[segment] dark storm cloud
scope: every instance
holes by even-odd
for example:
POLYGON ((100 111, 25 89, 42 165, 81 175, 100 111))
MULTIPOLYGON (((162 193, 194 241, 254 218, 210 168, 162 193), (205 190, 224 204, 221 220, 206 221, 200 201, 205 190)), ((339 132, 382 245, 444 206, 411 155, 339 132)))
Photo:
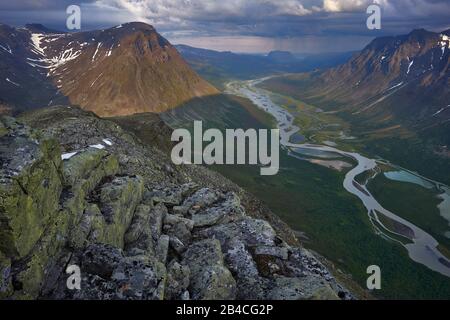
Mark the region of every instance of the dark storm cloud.
MULTIPOLYGON (((80 1, 66 0, 23 0, 9 1, 5 0, 0 3, 0 11, 26 11, 39 10, 50 11, 58 9, 64 9, 71 4, 75 4, 80 1)), ((95 2, 95 0, 90 1, 81 1, 85 3, 90 2, 95 2)))
POLYGON ((207 47, 231 45, 230 49, 236 50, 243 48, 246 40, 250 47, 257 49, 288 47, 295 51, 305 51, 304 43, 310 43, 310 49, 316 51, 331 50, 327 42, 333 42, 333 47, 353 50, 362 46, 373 37, 382 35, 406 33, 416 28, 425 28, 433 30, 442 30, 450 27, 450 1, 446 0, 258 0, 105 0, 79 1, 23 0, 0 3, 0 22, 18 25, 33 22, 44 23, 51 27, 64 28, 66 15, 65 8, 71 4, 79 4, 82 9, 82 24, 84 29, 110 26, 129 21, 142 21, 153 24, 171 40, 178 42, 200 43, 207 47), (375 1, 382 7, 382 29, 378 31, 371 31, 366 28, 366 7, 375 1), (296 41, 303 42, 302 46, 291 45, 296 41), (237 49, 232 43, 242 43, 237 49), (219 38, 222 43, 218 45, 219 38))

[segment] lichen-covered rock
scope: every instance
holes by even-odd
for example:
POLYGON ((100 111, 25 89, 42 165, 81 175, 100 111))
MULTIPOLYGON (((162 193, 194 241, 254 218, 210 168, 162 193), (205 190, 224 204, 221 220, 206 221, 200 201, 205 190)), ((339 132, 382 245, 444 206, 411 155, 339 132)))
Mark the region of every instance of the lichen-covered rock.
POLYGON ((82 256, 81 265, 82 271, 90 274, 99 276, 105 279, 110 279, 114 271, 117 267, 119 263, 123 258, 123 254, 121 250, 112 246, 107 245, 95 244, 90 244, 86 249, 82 256))
POLYGON ((169 248, 170 241, 170 237, 167 235, 163 235, 158 239, 157 244, 155 250, 156 255, 159 261, 160 261, 165 264, 167 260, 169 248))
POLYGON ((67 240, 68 220, 66 215, 58 215, 52 222, 50 226, 36 244, 31 252, 24 258, 14 261, 13 267, 14 277, 14 285, 16 290, 13 296, 17 299, 32 299, 38 296, 41 288, 44 284, 46 280, 48 270, 57 263, 59 255, 67 240))
POLYGON ((197 300, 234 300, 236 297, 236 282, 229 270, 225 267, 221 265, 213 265, 202 268, 200 273, 194 276, 191 276, 190 291, 192 294, 192 299, 197 300))
POLYGON ((187 265, 190 270, 190 285, 189 290, 193 299, 204 300, 219 300, 234 299, 236 295, 236 283, 230 271, 224 266, 223 257, 220 244, 217 240, 211 239, 206 239, 192 244, 183 255, 182 264, 187 265))
POLYGON ((164 223, 166 225, 174 226, 182 224, 188 231, 192 231, 192 230, 194 227, 194 223, 192 220, 184 218, 183 217, 171 214, 169 214, 165 216, 164 223))
POLYGON ((94 148, 87 148, 87 149, 77 153, 69 159, 64 161, 64 176, 66 185, 71 186, 75 186, 78 184, 85 184, 85 191, 88 192, 94 188, 102 178, 116 173, 118 168, 117 158, 109 154, 108 151, 94 148))
POLYGON ((59 205, 58 201, 62 188, 60 176, 61 168, 61 162, 59 144, 54 140, 46 140, 38 141, 29 129, 11 118, 0 118, 6 132, 0 138, 0 250, 8 257, 18 259, 27 255, 51 224, 58 211, 59 205))
MULTIPOLYGON (((244 217, 244 210, 241 205, 239 199, 236 194, 232 193, 227 194, 225 199, 218 204, 207 208, 203 210, 198 210, 192 215, 192 219, 195 227, 202 227, 211 226, 220 223, 224 224, 230 222, 238 220, 244 217)), ((204 205, 206 201, 201 203, 204 205)))
POLYGON ((223 194, 215 190, 207 188, 202 188, 189 197, 183 202, 182 207, 188 211, 192 214, 194 214, 200 210, 208 207, 212 205, 216 202, 223 197, 223 194))
POLYGON ((182 300, 189 286, 190 280, 190 270, 188 266, 180 264, 176 260, 172 260, 169 264, 167 268, 167 278, 165 292, 165 299, 172 300, 182 300))
POLYGON ((169 238, 169 242, 170 248, 171 248, 179 255, 183 253, 186 249, 187 248, 187 244, 180 240, 178 237, 174 236, 170 236, 169 238))
POLYGON ((145 198, 150 199, 155 203, 162 203, 170 207, 176 206, 180 205, 184 197, 191 193, 191 192, 197 188, 196 184, 190 183, 181 185, 163 188, 156 188, 151 191, 145 193, 145 198))
POLYGON ((128 250, 133 248, 137 248, 149 253, 153 253, 154 247, 150 224, 150 217, 151 207, 147 205, 139 205, 136 210, 132 221, 130 226, 126 232, 124 237, 125 245, 125 249, 128 250))
POLYGON ((117 285, 117 298, 120 299, 145 300, 162 300, 164 297, 164 290, 166 282, 166 270, 165 266, 154 258, 149 256, 142 255, 140 256, 126 257, 120 261, 111 278, 117 285))
POLYGON ((89 300, 117 300, 117 285, 114 281, 106 280, 100 276, 89 274, 83 274, 82 279, 81 290, 69 291, 65 290, 63 295, 59 299, 89 300))
POLYGON ((91 228, 91 223, 97 226, 102 223, 100 217, 92 211, 85 211, 89 206, 87 203, 86 198, 103 180, 114 175, 118 172, 118 161, 116 156, 110 154, 106 151, 93 148, 88 148, 87 150, 81 151, 69 159, 63 162, 63 168, 65 188, 60 200, 63 207, 70 219, 70 224, 75 227, 71 231, 71 237, 73 248, 78 248, 86 240, 79 236, 87 230, 80 230, 76 227, 80 225, 84 228, 91 228))
POLYGON ((284 260, 288 260, 288 248, 284 247, 268 246, 257 246, 254 250, 254 254, 257 256, 261 255, 266 256, 271 256, 284 260))
POLYGON ((267 277, 270 277, 276 275, 286 275, 290 273, 287 270, 286 264, 286 260, 288 260, 288 250, 286 247, 266 246, 258 246, 253 249, 253 254, 254 260, 256 264, 260 275, 267 277))
POLYGON ((86 202, 81 219, 77 225, 69 230, 69 235, 68 244, 71 248, 76 249, 82 249, 91 242, 98 242, 96 241, 99 237, 99 232, 100 234, 103 222, 103 217, 99 208, 97 204, 87 203, 86 202))
POLYGON ((217 240, 213 239, 204 239, 206 240, 199 241, 192 244, 183 255, 183 264, 188 265, 191 271, 191 274, 195 274, 199 272, 203 267, 210 265, 223 265, 223 256, 220 244, 217 240))
POLYGON ((238 278, 250 277, 254 277, 258 276, 258 272, 257 267, 250 253, 247 249, 245 245, 241 240, 237 239, 232 239, 227 245, 224 254, 226 263, 231 272, 238 278))
POLYGON ((273 286, 271 280, 267 278, 262 277, 258 275, 254 276, 245 277, 239 277, 237 280, 237 299, 242 300, 268 300, 268 294, 273 286))
POLYGON ((98 244, 90 244, 82 254, 79 260, 82 277, 81 286, 81 290, 72 291, 64 287, 59 282, 59 287, 52 296, 59 299, 64 298, 79 299, 83 300, 88 299, 115 299, 138 300, 159 300, 164 298, 164 291, 166 283, 166 269, 164 265, 153 257, 145 254, 141 249, 135 250, 135 255, 125 256, 123 251, 110 245, 98 244))
POLYGON ((327 268, 323 265, 308 251, 302 248, 291 248, 291 253, 289 259, 286 263, 286 265, 292 275, 297 276, 303 276, 308 274, 319 275, 326 280, 332 280, 333 278, 327 268))
POLYGON ((5 257, 0 251, 0 299, 8 297, 12 292, 11 262, 9 258, 5 257))
POLYGON ((275 246, 276 233, 267 221, 246 217, 241 220, 226 224, 221 224, 208 228, 197 231, 196 236, 203 238, 214 238, 220 241, 221 245, 226 246, 227 242, 233 239, 238 238, 242 240, 247 246, 256 246, 258 245, 275 246))
POLYGON ((178 238, 184 245, 188 245, 191 241, 192 236, 191 232, 194 226, 194 222, 192 220, 183 218, 179 216, 169 214, 165 216, 164 225, 164 233, 169 235, 169 236, 178 238))
POLYGON ((149 223, 151 230, 151 232, 152 236, 155 246, 161 236, 162 232, 163 220, 164 222, 165 217, 168 213, 168 211, 166 207, 161 203, 154 205, 151 210, 149 214, 149 223))
POLYGON ((97 239, 98 242, 109 244, 120 248, 124 248, 124 236, 130 225, 135 211, 142 198, 143 188, 143 182, 141 178, 137 176, 131 177, 125 176, 115 178, 110 182, 108 182, 100 187, 98 193, 98 198, 93 197, 92 201, 97 200, 104 220, 100 230, 97 230, 99 236, 97 239))
POLYGON ((276 277, 267 298, 271 300, 298 300, 313 299, 334 300, 338 300, 338 297, 327 283, 321 278, 317 276, 311 276, 300 278, 290 278, 279 276, 281 277, 276 277))

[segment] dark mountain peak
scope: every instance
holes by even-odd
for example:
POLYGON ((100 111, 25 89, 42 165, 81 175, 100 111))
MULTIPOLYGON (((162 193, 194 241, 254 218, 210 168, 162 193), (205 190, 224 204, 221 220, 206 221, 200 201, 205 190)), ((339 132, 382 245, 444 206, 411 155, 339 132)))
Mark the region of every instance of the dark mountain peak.
POLYGON ((92 38, 104 45, 110 46, 121 43, 124 46, 131 45, 138 49, 139 52, 143 52, 141 48, 150 48, 152 52, 157 48, 163 48, 170 45, 170 43, 158 33, 154 27, 148 24, 140 22, 132 22, 123 24, 99 31, 95 31, 87 32, 87 37, 92 38))
POLYGON ((139 31, 145 31, 156 32, 156 30, 152 25, 142 22, 130 22, 114 27, 118 29, 123 28, 126 30, 139 31))
POLYGON ((382 49, 388 45, 395 42, 395 37, 391 36, 387 36, 385 37, 380 37, 376 38, 369 43, 364 49, 363 51, 370 50, 378 50, 382 49))
POLYGON ((64 33, 64 32, 56 30, 50 29, 41 24, 34 23, 32 24, 27 24, 26 23, 25 28, 32 32, 37 33, 49 34, 60 33, 64 33))
POLYGON ((3 29, 14 29, 8 25, 0 23, 0 30, 3 29))
POLYGON ((421 28, 422 29, 416 29, 409 33, 407 39, 409 41, 417 41, 424 42, 431 37, 435 37, 436 35, 436 33, 429 31, 425 29, 421 28))
POLYGON ((7 37, 8 37, 14 33, 15 33, 16 29, 5 24, 0 24, 0 36, 7 37))
POLYGON ((372 41, 361 53, 357 54, 348 62, 336 68, 324 72, 319 79, 327 86, 321 86, 322 91, 327 93, 327 99, 334 99, 344 104, 353 105, 355 114, 379 112, 383 107, 387 119, 399 115, 410 122, 426 116, 437 120, 447 115, 437 112, 448 105, 450 92, 448 85, 450 54, 450 42, 446 36, 423 29, 417 29, 405 35, 378 38, 372 41), (389 110, 395 107, 395 111, 389 110))
POLYGON ((126 23, 115 26, 101 31, 101 33, 106 34, 113 34, 119 36, 128 36, 134 34, 143 34, 147 35, 158 34, 155 28, 151 25, 145 23, 139 22, 132 22, 130 23, 126 23))
POLYGON ((421 28, 422 29, 416 29, 405 35, 392 36, 388 36, 376 38, 362 51, 394 51, 406 44, 407 45, 411 44, 416 45, 418 44, 422 46, 430 41, 435 42, 438 35, 437 33, 429 31, 425 29, 421 28))
POLYGON ((417 28, 419 29, 414 29, 408 34, 411 35, 422 35, 430 33, 433 33, 423 28, 417 28))

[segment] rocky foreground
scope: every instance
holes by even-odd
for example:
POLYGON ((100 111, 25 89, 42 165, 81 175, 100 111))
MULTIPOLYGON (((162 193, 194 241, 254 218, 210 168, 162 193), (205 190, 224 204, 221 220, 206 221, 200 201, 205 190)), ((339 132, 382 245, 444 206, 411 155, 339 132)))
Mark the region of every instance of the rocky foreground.
POLYGON ((164 153, 112 121, 101 119, 92 114, 73 107, 52 107, 23 115, 17 120, 9 116, 0 119, 0 299, 184 299, 348 299, 352 296, 339 285, 324 266, 308 251, 300 247, 291 231, 258 201, 221 176, 200 167, 174 167, 164 153), (68 290, 66 283, 68 276, 65 271, 68 265, 79 265, 82 277, 81 290, 68 290))

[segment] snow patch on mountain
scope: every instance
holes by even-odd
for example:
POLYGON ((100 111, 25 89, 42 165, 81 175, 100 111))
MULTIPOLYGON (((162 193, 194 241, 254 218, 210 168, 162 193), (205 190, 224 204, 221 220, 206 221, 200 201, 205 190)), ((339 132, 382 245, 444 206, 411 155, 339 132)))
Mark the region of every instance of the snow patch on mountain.
POLYGON ((69 61, 76 59, 81 53, 81 49, 76 51, 72 48, 69 48, 59 53, 59 55, 50 58, 34 59, 28 58, 29 61, 28 64, 37 67, 44 68, 49 70, 47 76, 50 76, 55 70, 63 65, 69 61))
POLYGON ((18 87, 19 87, 21 86, 17 83, 13 81, 8 78, 5 79, 5 80, 10 83, 18 87))
POLYGON ((443 34, 440 35, 440 40, 438 44, 441 46, 441 50, 442 54, 441 55, 441 59, 442 59, 445 53, 446 48, 449 48, 450 50, 450 39, 447 35, 443 34))
POLYGON ((13 53, 10 47, 8 46, 10 45, 6 45, 7 47, 7 48, 1 45, 0 44, 0 48, 4 50, 10 54, 12 55, 13 53))
POLYGON ((447 109, 450 108, 450 104, 449 106, 441 108, 441 109, 436 112, 432 115, 434 117, 438 115, 447 109))
POLYGON ((107 57, 111 56, 113 47, 114 47, 114 43, 110 48, 106 55, 107 57))
POLYGON ((33 46, 32 50, 35 54, 43 56, 45 56, 45 53, 42 47, 41 46, 42 39, 44 38, 44 34, 32 33, 30 38, 32 46, 33 46))
POLYGON ((401 82, 393 86, 386 90, 389 91, 398 87, 404 84, 402 83, 404 82, 401 82))
POLYGON ((100 73, 100 75, 91 83, 90 87, 92 87, 96 82, 103 74, 104 73, 100 73))
POLYGON ((408 67, 406 75, 407 74, 411 73, 410 72, 410 70, 413 64, 414 64, 414 60, 413 60, 409 63, 408 67))
POLYGON ((92 62, 96 61, 95 60, 95 58, 102 43, 100 42, 99 42, 92 58, 92 62))

